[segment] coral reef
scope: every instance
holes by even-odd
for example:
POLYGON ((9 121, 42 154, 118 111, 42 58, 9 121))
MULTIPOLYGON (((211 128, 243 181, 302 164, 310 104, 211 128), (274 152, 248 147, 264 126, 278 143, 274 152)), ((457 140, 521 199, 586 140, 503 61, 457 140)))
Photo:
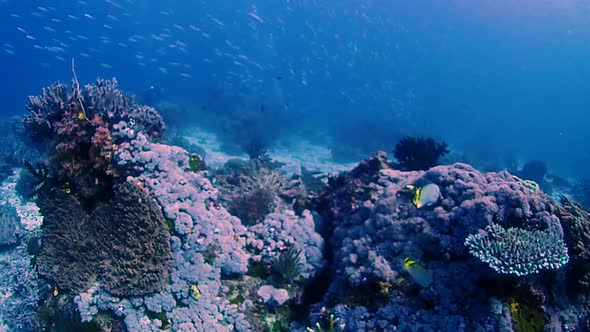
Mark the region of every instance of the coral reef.
POLYGON ((23 166, 22 165, 23 160, 36 160, 39 156, 30 145, 25 143, 18 131, 18 123, 23 120, 17 117, 9 119, 0 119, 0 140, 2 143, 0 146, 0 181, 11 174, 14 168, 23 166))
POLYGON ((60 183, 68 185, 84 206, 91 205, 96 201, 108 200, 112 193, 112 189, 119 172, 113 161, 113 154, 126 137, 125 131, 140 131, 155 139, 162 135, 164 128, 163 120, 154 108, 137 104, 118 89, 116 80, 104 80, 98 79, 95 83, 81 88, 77 80, 73 81, 70 92, 65 84, 57 83, 43 89, 42 94, 38 96, 31 96, 26 107, 28 112, 23 121, 25 133, 35 141, 43 143, 51 153, 49 160, 49 171, 60 183))
POLYGON ((544 182, 545 176, 547 173, 548 168, 545 162, 538 160, 533 160, 525 163, 521 170, 518 173, 519 177, 525 179, 534 181, 538 183, 544 182))
POLYGON ((278 289, 270 285, 265 285, 258 288, 257 294, 261 297, 265 304, 271 305, 278 305, 278 306, 282 305, 289 299, 289 295, 286 289, 278 289))
MULTIPOLYGON (((348 172, 330 178, 327 189, 316 200, 317 209, 326 220, 322 233, 329 244, 330 283, 323 298, 315 307, 311 315, 322 307, 336 314, 346 325, 346 330, 386 330, 390 329, 465 330, 497 331, 506 322, 488 308, 488 300, 495 296, 512 294, 518 279, 516 275, 501 275, 471 256, 465 242, 468 236, 481 233, 487 227, 507 229, 518 228, 539 235, 552 234, 549 239, 542 237, 558 256, 558 261, 563 263, 564 253, 561 225, 557 215, 558 208, 551 198, 529 183, 505 172, 483 174, 466 164, 432 167, 428 171, 402 172, 392 169, 384 153, 379 153, 348 172), (411 194, 406 190, 407 185, 419 185, 433 183, 439 186, 443 197, 437 204, 429 208, 417 209, 411 202, 411 194), (432 284, 425 288, 413 281, 403 267, 404 257, 412 257, 424 264, 424 268, 433 274, 432 284)), ((541 285, 538 292, 548 297, 553 285, 541 285)), ((546 302, 544 308, 555 308, 555 303, 546 302)), ((540 271, 540 275, 553 273, 554 269, 540 271)), ((559 264, 544 267, 558 268, 559 264)))
POLYGON ((284 211, 281 213, 271 213, 260 223, 249 227, 247 239, 248 247, 255 255, 252 259, 256 261, 261 261, 270 266, 280 260, 280 256, 284 255, 284 251, 293 250, 293 254, 299 251, 297 266, 297 276, 307 280, 314 276, 317 271, 324 265, 323 252, 324 240, 315 230, 316 220, 310 211, 305 210, 301 216, 297 216, 291 211, 284 211))
POLYGON ((8 246, 17 244, 17 242, 23 234, 24 230, 21 224, 20 218, 17 213, 16 209, 12 205, 4 204, 0 206, 0 248, 4 246, 8 246))
POLYGON ((579 202, 582 207, 586 209, 590 209, 590 178, 585 178, 587 179, 582 179, 577 183, 574 186, 571 191, 574 199, 579 202))
POLYGON ((522 168, 514 173, 518 176, 523 179, 530 180, 535 182, 546 192, 551 192, 553 188, 552 182, 547 179, 554 178, 554 176, 550 176, 547 165, 544 161, 540 160, 532 160, 525 163, 522 168))
POLYGON ((38 229, 41 218, 36 207, 32 203, 23 201, 15 191, 14 184, 16 177, 14 175, 4 180, 0 186, 0 201, 10 204, 10 210, 16 209, 21 229, 21 240, 13 246, 9 247, 0 254, 0 330, 4 327, 8 331, 22 332, 41 331, 42 327, 37 318, 37 311, 41 285, 32 264, 31 257, 28 252, 28 243, 38 235, 38 229))
POLYGON ((426 170, 438 164, 439 158, 448 153, 447 145, 443 142, 436 142, 433 138, 413 137, 405 137, 400 140, 394 149, 394 156, 397 160, 396 168, 407 171, 426 170))
POLYGON ((21 332, 41 331, 41 326, 37 319, 36 314, 39 298, 38 280, 37 275, 30 265, 30 259, 27 254, 25 245, 20 245, 9 255, 0 257, 0 321, 4 321, 7 325, 10 331, 21 332))
MULTIPOLYGON (((248 254, 244 251, 246 230, 239 220, 231 215, 217 203, 217 193, 203 172, 194 172, 190 169, 188 152, 180 148, 150 142, 146 136, 139 133, 128 143, 122 144, 116 155, 118 164, 138 174, 134 181, 139 181, 162 206, 165 218, 170 222, 172 235, 170 240, 173 260, 170 272, 170 282, 159 292, 152 295, 131 299, 112 296, 100 289, 93 293, 91 301, 84 302, 101 310, 112 310, 117 316, 124 317, 127 328, 132 331, 158 331, 163 322, 156 318, 150 318, 147 311, 164 313, 173 329, 185 331, 229 330, 247 331, 250 325, 236 304, 219 295, 227 292, 222 283, 222 277, 237 277, 247 272, 248 254), (194 284, 200 292, 198 299, 191 295, 191 288, 194 284)), ((88 312, 89 308, 80 307, 81 312, 88 312)))

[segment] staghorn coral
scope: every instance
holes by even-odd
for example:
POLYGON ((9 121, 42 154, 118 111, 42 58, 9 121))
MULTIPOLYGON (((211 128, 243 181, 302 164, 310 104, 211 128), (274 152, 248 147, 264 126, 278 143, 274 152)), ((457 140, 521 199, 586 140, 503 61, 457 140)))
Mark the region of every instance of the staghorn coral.
POLYGON ((143 132, 150 137, 155 139, 161 136, 164 129, 164 122, 155 109, 137 104, 119 90, 115 79, 107 80, 97 79, 94 84, 88 85, 81 88, 75 79, 70 90, 64 83, 56 83, 49 87, 43 89, 41 96, 31 96, 26 107, 28 114, 24 117, 23 124, 25 133, 34 140, 44 143, 49 152, 49 172, 60 183, 67 183, 84 206, 91 209, 95 201, 108 200, 112 192, 112 188, 119 176, 119 171, 113 161, 113 155, 118 145, 129 138, 129 133, 143 132))
POLYGON ((436 142, 433 138, 413 137, 406 137, 401 139, 395 147, 394 151, 394 156, 397 160, 397 167, 402 170, 408 171, 425 170, 437 165, 439 158, 448 153, 447 145, 443 142, 436 142))
POLYGON ((169 237, 162 214, 153 199, 134 183, 127 182, 116 187, 115 194, 110 201, 101 204, 88 216, 74 196, 66 194, 59 190, 52 189, 38 198, 37 202, 45 218, 43 226, 42 247, 37 259, 39 273, 57 285, 58 288, 76 293, 86 290, 97 280, 101 281, 106 290, 114 294, 127 296, 151 293, 161 288, 164 281, 167 280, 170 257, 169 237))
POLYGON ((551 223, 551 227, 544 231, 515 228, 504 229, 501 225, 493 223, 487 226, 484 231, 477 234, 468 236, 465 241, 465 245, 469 247, 470 253, 484 262, 489 264, 496 272, 521 276, 538 272, 543 269, 556 269, 567 263, 569 258, 562 231, 558 226, 560 222, 556 221, 551 223))

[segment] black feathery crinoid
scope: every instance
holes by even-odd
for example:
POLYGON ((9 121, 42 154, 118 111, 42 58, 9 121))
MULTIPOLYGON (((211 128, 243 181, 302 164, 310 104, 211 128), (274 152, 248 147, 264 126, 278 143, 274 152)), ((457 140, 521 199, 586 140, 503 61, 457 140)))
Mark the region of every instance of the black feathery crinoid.
POLYGON ((23 165, 27 173, 21 174, 21 177, 17 183, 17 190, 22 196, 32 197, 56 185, 56 180, 52 177, 46 164, 42 162, 38 162, 34 164, 25 159, 23 165))
POLYGON ((291 245, 287 250, 282 252, 275 258, 271 264, 272 270, 280 275, 285 281, 290 282, 297 278, 300 274, 302 265, 301 258, 302 250, 298 249, 291 245))
POLYGON ((444 142, 436 142, 433 138, 413 137, 405 137, 394 147, 394 156, 397 160, 397 165, 400 169, 405 171, 426 170, 438 164, 439 158, 448 153, 447 144, 444 142))

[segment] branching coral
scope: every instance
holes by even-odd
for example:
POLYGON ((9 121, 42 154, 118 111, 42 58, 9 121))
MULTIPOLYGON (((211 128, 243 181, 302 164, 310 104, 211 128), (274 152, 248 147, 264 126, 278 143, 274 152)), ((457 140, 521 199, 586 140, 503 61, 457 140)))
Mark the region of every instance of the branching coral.
POLYGON ((35 140, 44 143, 49 148, 50 156, 49 171, 59 182, 68 184, 84 206, 92 207, 95 201, 106 200, 110 197, 115 180, 120 174, 113 160, 113 155, 119 144, 128 139, 130 132, 143 132, 151 138, 159 138, 164 130, 164 124, 157 111, 150 107, 138 105, 131 98, 126 96, 119 90, 115 79, 109 81, 99 79, 93 84, 84 86, 81 90, 77 80, 73 81, 71 91, 63 83, 56 83, 49 87, 44 88, 41 95, 29 97, 27 108, 28 112, 23 121, 25 133, 35 140), (122 127, 121 122, 127 125, 122 127))
POLYGON ((505 229, 500 225, 493 223, 487 226, 485 231, 466 238, 465 245, 469 247, 470 253, 489 265, 498 272, 520 276, 538 272, 543 269, 556 269, 567 263, 569 259, 567 248, 563 239, 563 234, 558 222, 554 222, 546 231, 513 228, 505 229))
POLYGON ((402 170, 410 171, 419 170, 426 170, 438 164, 439 158, 449 152, 446 143, 442 142, 436 142, 433 138, 411 137, 405 137, 395 146, 394 155, 398 162, 397 166, 402 170))

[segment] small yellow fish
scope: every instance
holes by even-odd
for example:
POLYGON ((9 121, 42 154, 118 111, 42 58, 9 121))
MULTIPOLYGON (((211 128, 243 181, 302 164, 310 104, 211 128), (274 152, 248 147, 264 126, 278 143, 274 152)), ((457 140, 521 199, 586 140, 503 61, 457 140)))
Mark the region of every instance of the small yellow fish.
POLYGON ((426 269, 421 265, 410 257, 406 257, 404 260, 404 267, 416 283, 423 287, 429 287, 433 280, 432 277, 432 273, 426 269))
POLYGON ((54 298, 55 297, 59 295, 59 291, 57 286, 55 286, 52 295, 53 293, 54 298))
POLYGON ((86 120, 86 115, 83 111, 79 111, 81 112, 78 112, 77 116, 78 120, 86 120))
POLYGON ((201 295, 200 291, 197 286, 197 285, 192 284, 194 285, 190 285, 190 293, 192 297, 196 300, 198 300, 199 299, 201 295))
POLYGON ((414 205, 418 208, 420 208, 434 204, 442 197, 440 189, 436 184, 431 183, 425 185, 421 187, 417 187, 413 185, 407 185, 406 188, 412 191, 414 195, 412 201, 414 205))

